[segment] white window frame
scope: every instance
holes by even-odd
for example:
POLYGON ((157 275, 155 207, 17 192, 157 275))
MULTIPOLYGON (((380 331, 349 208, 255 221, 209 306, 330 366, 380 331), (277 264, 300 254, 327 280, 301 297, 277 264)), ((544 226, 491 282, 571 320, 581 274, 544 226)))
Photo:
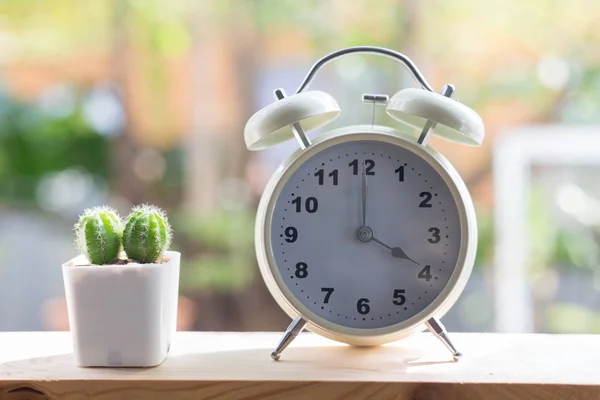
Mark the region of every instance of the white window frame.
POLYGON ((600 128, 592 126, 542 125, 519 127, 506 132, 497 139, 493 151, 494 221, 495 230, 494 243, 493 298, 494 302, 494 327, 497 332, 534 332, 533 299, 532 290, 527 281, 527 267, 529 259, 528 223, 526 198, 531 182, 531 168, 537 165, 568 165, 572 166, 591 165, 600 165, 600 128))

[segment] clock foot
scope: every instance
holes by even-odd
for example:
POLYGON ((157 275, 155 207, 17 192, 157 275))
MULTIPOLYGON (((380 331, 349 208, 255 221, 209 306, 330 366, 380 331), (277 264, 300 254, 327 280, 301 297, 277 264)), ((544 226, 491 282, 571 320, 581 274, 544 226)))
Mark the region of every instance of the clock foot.
POLYGON ((284 335, 275 349, 271 353, 271 358, 276 361, 279 361, 280 355, 297 336, 303 329, 306 324, 306 321, 300 317, 296 317, 288 327, 284 335))
POLYGON ((462 355, 454 346, 450 339, 446 330, 444 326, 438 319, 434 318, 430 318, 425 324, 431 333, 443 343, 453 355, 454 361, 459 361, 462 355))

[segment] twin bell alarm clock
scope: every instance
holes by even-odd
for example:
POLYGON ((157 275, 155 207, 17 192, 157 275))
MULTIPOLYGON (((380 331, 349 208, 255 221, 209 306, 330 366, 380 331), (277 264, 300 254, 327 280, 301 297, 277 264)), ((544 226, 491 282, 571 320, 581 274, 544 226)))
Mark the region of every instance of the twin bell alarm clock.
POLYGON ((484 137, 484 126, 479 114, 452 98, 454 87, 446 84, 437 94, 410 59, 401 53, 379 47, 351 47, 328 54, 315 63, 295 93, 287 97, 282 89, 274 90, 275 101, 253 115, 246 124, 244 135, 247 149, 256 151, 295 139, 299 147, 272 176, 262 196, 256 217, 255 246, 262 277, 277 303, 293 320, 270 356, 275 360, 304 328, 333 340, 359 346, 374 346, 397 340, 428 328, 451 352, 456 361, 461 356, 439 320, 456 301, 466 284, 473 266, 477 244, 476 216, 470 195, 462 179, 447 159, 426 144, 432 134, 463 145, 480 146, 484 137), (332 96, 322 91, 306 90, 318 71, 330 61, 355 53, 385 56, 403 64, 422 87, 402 89, 390 98, 384 94, 364 94, 361 101, 385 106, 387 114, 404 126, 392 127, 369 124, 339 128, 310 139, 307 134, 329 123, 340 114, 340 107, 332 96))

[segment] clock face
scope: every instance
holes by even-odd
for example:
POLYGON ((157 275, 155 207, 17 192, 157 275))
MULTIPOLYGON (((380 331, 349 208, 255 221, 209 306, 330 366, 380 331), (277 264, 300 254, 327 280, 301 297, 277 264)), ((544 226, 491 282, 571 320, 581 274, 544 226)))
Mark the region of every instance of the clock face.
POLYGON ((294 296, 312 312, 332 323, 352 328, 375 329, 397 324, 415 316, 433 302, 447 285, 459 258, 461 239, 460 215, 450 189, 436 170, 420 156, 401 146, 374 140, 345 141, 327 148, 314 155, 295 170, 281 190, 272 212, 270 245, 275 263, 283 282, 294 296), (365 213, 363 222, 363 202, 365 213))

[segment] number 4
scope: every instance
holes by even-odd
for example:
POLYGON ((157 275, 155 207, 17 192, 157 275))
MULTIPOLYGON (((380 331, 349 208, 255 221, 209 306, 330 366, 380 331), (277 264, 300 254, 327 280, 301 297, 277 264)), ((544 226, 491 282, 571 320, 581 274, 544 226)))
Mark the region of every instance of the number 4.
POLYGON ((432 278, 432 276, 430 270, 431 269, 430 265, 427 265, 419 272, 418 277, 420 279, 425 279, 428 283, 432 278))

